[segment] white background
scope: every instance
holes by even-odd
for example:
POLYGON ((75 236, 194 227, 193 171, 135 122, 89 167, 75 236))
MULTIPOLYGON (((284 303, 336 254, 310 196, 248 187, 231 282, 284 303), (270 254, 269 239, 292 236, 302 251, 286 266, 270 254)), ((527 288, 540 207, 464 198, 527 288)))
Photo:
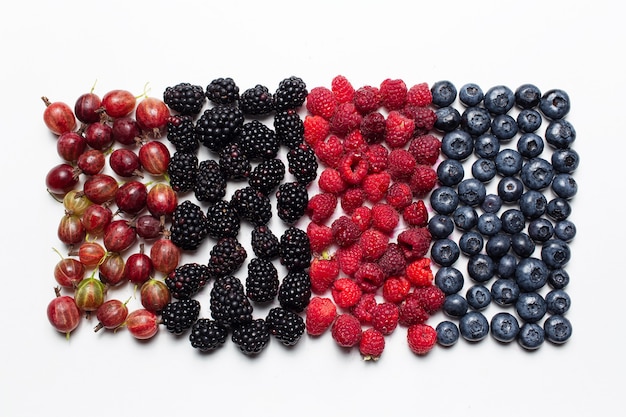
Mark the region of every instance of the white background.
POLYGON ((547 1, 347 2, 260 2, 232 0, 225 2, 17 1, 0 18, 2 153, 2 234, 1 247, 3 294, 0 306, 0 328, 3 332, 0 365, 0 416, 38 416, 55 413, 71 416, 209 414, 221 410, 258 415, 358 415, 552 415, 606 415, 619 409, 622 392, 624 325, 623 227, 623 97, 625 90, 623 52, 626 36, 620 15, 610 1, 579 2, 547 1), (306 337, 291 351, 274 342, 257 358, 244 357, 230 342, 212 355, 199 355, 184 338, 179 341, 164 331, 148 343, 137 343, 126 331, 93 333, 95 322, 83 323, 68 341, 49 326, 44 310, 53 293, 52 267, 59 259, 51 248, 59 245, 55 233, 63 209, 45 192, 44 175, 58 160, 53 137, 43 124, 41 96, 70 103, 96 83, 96 93, 119 88, 141 93, 146 82, 157 97, 168 86, 184 81, 205 85, 216 77, 231 76, 245 89, 259 83, 274 89, 282 78, 297 74, 310 86, 327 85, 338 73, 347 76, 355 86, 379 83, 386 78, 402 78, 409 84, 449 79, 459 86, 472 81, 486 88, 500 83, 513 87, 529 82, 543 89, 562 88, 569 92, 573 106, 568 118, 577 130, 576 148, 582 161, 575 175, 580 191, 572 202, 578 231, 570 264, 572 308, 568 315, 574 326, 574 337, 564 346, 545 345, 531 353, 516 345, 500 346, 491 339, 472 345, 462 340, 451 349, 435 348, 427 357, 416 357, 407 348, 404 329, 399 329, 388 341, 384 355, 376 364, 363 362, 356 351, 342 352, 327 334, 317 339, 306 337))

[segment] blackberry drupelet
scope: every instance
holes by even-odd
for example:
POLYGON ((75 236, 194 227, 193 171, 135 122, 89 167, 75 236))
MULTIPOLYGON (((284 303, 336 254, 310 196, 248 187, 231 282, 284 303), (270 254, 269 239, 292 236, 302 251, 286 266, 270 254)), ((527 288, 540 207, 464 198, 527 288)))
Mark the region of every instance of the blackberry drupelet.
POLYGON ((219 152, 219 166, 226 180, 241 180, 249 177, 252 167, 249 157, 245 153, 239 144, 234 142, 224 146, 219 152))
POLYGON ((300 184, 307 185, 314 181, 317 177, 318 162, 314 151, 308 144, 302 143, 296 147, 291 149, 287 152, 288 170, 300 184))
POLYGON ((228 336, 228 329, 222 324, 214 320, 206 318, 199 318, 193 325, 189 335, 189 339, 192 347, 198 349, 203 352, 208 352, 213 351, 222 346, 225 342, 228 336))
POLYGON ((207 225, 207 218, 202 208, 189 200, 185 200, 177 206, 172 215, 170 230, 170 238, 174 244, 183 250, 196 250, 202 243, 206 237, 208 232, 207 225))
POLYGON ((244 115, 238 107, 226 105, 217 105, 209 109, 205 110, 196 122, 194 129, 198 142, 213 152, 218 152, 234 138, 238 129, 244 124, 244 115))
POLYGON ((179 192, 183 192, 192 191, 196 180, 198 169, 198 158, 195 153, 187 152, 181 152, 177 151, 173 153, 168 165, 167 173, 169 177, 169 182, 174 191, 179 192))
POLYGON ((242 127, 238 131, 236 136, 233 140, 240 145, 241 149, 248 157, 251 161, 255 161, 274 158, 277 156, 280 147, 280 143, 274 131, 259 120, 254 119, 244 123, 242 127))
POLYGON ((290 226, 281 234, 280 241, 279 258, 282 265, 290 272, 298 272, 303 271, 309 268, 312 256, 309 237, 305 231, 294 226, 290 226))
POLYGON ((201 202, 215 203, 224 198, 226 194, 227 184, 227 180, 222 171, 218 162, 211 159, 200 161, 198 168, 196 180, 193 189, 196 199, 201 202))
POLYGON ((306 85, 301 78, 294 76, 290 76, 290 77, 283 79, 280 83, 274 94, 275 110, 280 111, 290 109, 296 109, 302 106, 304 103, 308 94, 306 85))
POLYGON ((163 100, 171 109, 183 115, 195 115, 199 114, 206 101, 206 97, 203 87, 198 85, 194 85, 190 83, 180 83, 176 85, 167 87, 163 94, 163 100))
POLYGON ((272 94, 266 86, 258 84, 256 86, 245 90, 240 96, 239 103, 239 108, 244 115, 265 115, 271 113, 274 109, 274 98, 272 94))
POLYGON ((256 226, 266 225, 271 220, 272 214, 271 203, 269 197, 265 195, 260 191, 248 186, 235 190, 232 195, 230 200, 231 204, 241 219, 245 220, 256 226))
POLYGON ((223 325, 232 328, 253 321, 253 308, 249 300, 245 294, 245 290, 243 284, 237 277, 231 275, 228 275, 217 278, 210 292, 210 310, 212 318, 223 325))
POLYGON ((179 266, 165 277, 164 281, 170 292, 171 296, 179 300, 188 299, 192 297, 205 287, 210 277, 208 271, 207 265, 191 262, 179 266))
POLYGON ((305 321, 299 314, 281 307, 273 307, 268 313, 265 319, 269 327, 270 334, 277 338, 284 346, 295 346, 304 333, 306 328, 305 321))
POLYGON ((179 335, 185 332, 193 326, 199 316, 201 306, 199 301, 191 298, 177 301, 172 301, 165 306, 161 312, 161 321, 166 327, 167 331, 174 334, 179 335))
POLYGON ((222 238, 231 237, 237 237, 240 229, 240 219, 236 212, 227 200, 221 200, 207 208, 207 224, 208 236, 218 240, 222 238))
POLYGON ((246 249, 243 246, 236 238, 230 237, 219 239, 210 251, 210 255, 208 263, 208 271, 211 277, 219 277, 231 274, 238 270, 244 262, 247 257, 246 249))
POLYGON ((193 116, 180 114, 170 116, 167 120, 167 140, 174 146, 176 151, 192 153, 196 153, 198 150, 200 145, 195 134, 195 128, 193 116))
POLYGON ((247 355, 257 355, 266 348, 270 340, 270 333, 269 328, 264 319, 260 318, 257 318, 233 329, 231 339, 239 349, 243 353, 247 355))
POLYGON ((274 130, 279 141, 279 143, 291 149, 296 147, 300 144, 304 142, 304 123, 301 117, 295 109, 287 109, 275 113, 273 122, 274 130))
POLYGON ((280 242, 277 236, 272 232, 270 228, 265 225, 254 227, 251 233, 251 244, 253 252, 258 258, 270 260, 278 258, 280 250, 280 242))
POLYGON ((302 271, 294 271, 292 272, 288 272, 281 282, 277 296, 280 306, 288 310, 298 313, 302 312, 308 306, 311 295, 311 281, 308 272, 302 271))
POLYGON ((231 105, 236 104, 239 99, 239 88, 233 79, 229 77, 221 77, 213 80, 206 86, 206 96, 212 103, 220 105, 231 105))
POLYGON ((260 191, 265 195, 268 196, 277 189, 284 179, 286 172, 285 164, 278 158, 263 160, 253 168, 248 178, 248 185, 260 191))
POLYGON ((259 303, 267 303, 273 301, 277 295, 279 284, 278 272, 273 263, 269 260, 258 258, 252 258, 247 267, 248 273, 245 284, 246 288, 246 294, 250 300, 259 303))
POLYGON ((276 194, 277 214, 282 221, 290 225, 296 222, 305 214, 308 203, 308 192, 306 186, 298 182, 285 182, 278 187, 276 194))

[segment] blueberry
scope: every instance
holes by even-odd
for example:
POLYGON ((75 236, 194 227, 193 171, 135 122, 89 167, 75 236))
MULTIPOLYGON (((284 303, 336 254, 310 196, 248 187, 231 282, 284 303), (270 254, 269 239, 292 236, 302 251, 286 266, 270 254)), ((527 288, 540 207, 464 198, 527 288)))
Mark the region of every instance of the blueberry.
POLYGON ((488 212, 480 215, 478 219, 477 229, 482 235, 487 236, 492 236, 501 231, 502 225, 500 218, 497 214, 488 212))
POLYGON ((528 189, 539 190, 544 189, 550 185, 554 176, 554 170, 551 163, 544 159, 539 157, 535 157, 530 159, 524 163, 521 168, 520 175, 521 180, 528 189))
POLYGON ((434 280, 435 285, 443 291, 445 295, 448 295, 457 293, 463 288, 464 284, 464 277, 461 271, 453 267, 442 267, 436 272, 434 280))
POLYGON ((535 323, 524 323, 521 327, 518 336, 518 342, 524 349, 531 350, 536 350, 542 345, 545 340, 545 331, 539 324, 535 323))
POLYGON ((560 89, 551 89, 543 94, 539 103, 539 110, 548 118, 554 120, 561 119, 567 115, 570 110, 571 105, 569 95, 564 91, 560 89))
POLYGON ((529 235, 534 241, 538 243, 542 243, 552 238, 554 233, 554 227, 552 223, 548 219, 544 217, 540 217, 529 222, 528 226, 527 231, 529 235))
POLYGON ((511 176, 515 175, 519 173, 522 167, 524 161, 522 156, 517 150, 509 148, 500 150, 495 158, 496 168, 499 174, 503 176, 511 176))
POLYGON ((570 148, 565 149, 555 149, 552 154, 551 159, 552 165, 556 173, 570 173, 574 172, 577 168, 580 160, 579 155, 576 151, 570 148))
POLYGON ((466 340, 472 342, 477 342, 483 340, 489 333, 489 323, 486 317, 480 311, 469 311, 459 319, 459 328, 461 336, 466 340))
POLYGON ((503 202, 509 203, 518 201, 522 195, 524 191, 524 185, 520 179, 516 176, 504 176, 498 181, 497 188, 497 192, 503 202))
POLYGON ((515 273, 517 266, 518 260, 516 256, 510 253, 506 254, 499 259, 496 268, 496 273, 499 277, 504 278, 515 278, 515 273))
POLYGON ((505 85, 499 85, 491 88, 486 92, 483 101, 485 107, 491 114, 506 114, 515 104, 515 96, 513 91, 505 85))
POLYGON ((575 224, 571 221, 566 219, 558 222, 554 225, 554 234, 557 238, 566 242, 570 242, 575 236, 577 230, 575 224))
POLYGON ((482 182, 486 183, 493 179, 497 173, 494 160, 484 158, 480 158, 473 162, 471 169, 472 176, 482 182))
POLYGON ((444 320, 436 326, 437 340, 438 344, 442 346, 447 347, 454 345, 458 341, 460 334, 458 327, 454 322, 448 320, 444 320))
POLYGON ((565 290, 561 289, 553 289, 547 293, 545 298, 547 306, 547 312, 554 315, 562 315, 566 313, 569 309, 571 305, 571 299, 569 295, 565 290))
POLYGON ((541 258, 550 269, 557 269, 562 268, 571 260, 571 251, 569 246, 566 242, 556 238, 553 238, 543 243, 541 250, 541 258))
POLYGON ((549 272, 547 283, 554 289, 561 289, 565 288, 569 284, 570 278, 568 273, 564 268, 555 269, 549 272))
POLYGON ((549 272, 549 268, 542 259, 531 257, 520 259, 517 265, 515 272, 515 279, 520 290, 524 292, 530 292, 539 290, 546 284, 549 272))
POLYGON ((450 236, 454 230, 454 223, 452 220, 452 218, 447 215, 441 214, 434 214, 429 220, 427 227, 433 239, 441 239, 450 236))
POLYGON ((461 120, 461 115, 458 110, 450 106, 445 106, 447 107, 438 108, 435 112, 436 119, 434 124, 434 128, 442 132, 448 132, 452 131, 456 129, 460 126, 461 120))
POLYGON ((545 315, 547 311, 547 304, 543 296, 536 292, 521 292, 515 305, 516 311, 520 319, 528 323, 535 323, 541 320, 545 315))
POLYGON ((560 197, 556 197, 549 201, 546 210, 546 214, 555 221, 559 221, 567 219, 571 213, 571 206, 567 200, 560 197))
POLYGON ((480 253, 483 248, 484 244, 484 240, 481 234, 474 231, 467 231, 460 236, 458 244, 461 251, 464 255, 471 256, 480 253))
POLYGON ((520 154, 525 158, 529 159, 540 156, 544 149, 544 140, 538 135, 534 133, 523 133, 519 138, 517 142, 517 149, 520 154))
POLYGON ((458 95, 460 102, 469 107, 476 106, 482 102, 484 96, 484 92, 482 90, 477 84, 473 83, 468 83, 459 88, 458 95))
POLYGON ((542 96, 541 92, 538 87, 532 84, 523 84, 516 89, 514 94, 515 98, 515 102, 517 106, 523 109, 531 109, 537 107, 539 104, 542 96))
POLYGON ((519 209, 515 208, 511 208, 506 210, 502 213, 500 217, 502 221, 502 230, 507 233, 514 234, 524 230, 525 224, 525 218, 523 213, 519 209))
POLYGON ((511 247, 514 253, 521 258, 526 258, 530 256, 534 253, 535 249, 535 243, 526 232, 519 232, 511 235, 511 247))
POLYGON ((520 131, 526 133, 531 133, 537 131, 541 127, 543 120, 540 113, 533 109, 522 109, 518 115, 516 120, 520 131))
POLYGON ((500 232, 492 236, 490 236, 485 245, 485 250, 487 254, 493 259, 499 259, 506 254, 507 254, 511 246, 511 238, 508 234, 500 232))
POLYGON ((485 133, 490 129, 492 122, 489 112, 483 107, 474 106, 466 108, 461 115, 461 122, 460 124, 463 130, 475 137, 479 136, 485 133))
POLYGON ((571 147, 576 138, 576 131, 571 123, 566 120, 556 120, 549 123, 545 132, 545 138, 547 143, 557 149, 565 149, 571 147))
POLYGON ((481 284, 475 284, 468 289, 466 293, 466 299, 470 307, 474 309, 479 311, 483 310, 487 308, 491 302, 491 294, 488 288, 481 284))
POLYGON ((441 80, 434 83, 431 88, 432 102, 435 106, 439 107, 443 107, 450 106, 455 100, 457 96, 457 90, 453 83, 447 80, 441 80))
POLYGON ((561 315, 553 315, 544 320, 543 328, 545 333, 545 337, 548 341, 556 344, 560 344, 564 343, 571 337, 572 333, 572 326, 570 321, 565 317, 561 315))
POLYGON ((552 182, 551 187, 554 193, 559 197, 563 198, 567 200, 572 198, 576 195, 578 190, 578 186, 576 181, 572 175, 568 173, 560 173, 555 175, 552 182))
POLYGON ((518 133, 519 129, 517 122, 513 117, 507 114, 499 114, 492 119, 491 126, 491 132, 501 141, 507 141, 511 139, 518 133))
POLYGON ((532 220, 540 217, 546 212, 547 206, 547 200, 544 194, 536 190, 528 190, 522 194, 519 200, 519 208, 526 218, 532 220))
POLYGON ((496 340, 503 343, 509 343, 517 339, 520 328, 519 323, 516 317, 507 312, 499 312, 492 316, 490 324, 490 329, 492 337, 496 340))
POLYGON ((500 142, 494 135, 490 134, 485 134, 476 138, 474 145, 474 151, 477 156, 483 158, 491 159, 495 158, 500 150, 500 142))
POLYGON ((452 266, 458 259, 460 255, 460 250, 457 244, 454 240, 447 238, 439 239, 434 241, 431 248, 431 259, 439 265, 442 266, 452 266))
POLYGON ((441 186, 436 188, 431 192, 430 199, 431 206, 436 212, 440 214, 444 214, 448 215, 453 213, 458 206, 459 202, 459 196, 456 190, 449 186, 441 186))
POLYGON ((467 270, 470 277, 475 281, 481 283, 489 281, 495 274, 496 269, 496 265, 494 261, 490 256, 480 253, 469 257, 467 264, 467 270))
POLYGON ((497 213, 502 206, 503 202, 500 196, 496 194, 490 194, 492 193, 486 195, 484 200, 479 207, 486 213, 497 213))
POLYGON ((484 200, 486 196, 486 189, 484 184, 480 181, 474 178, 469 178, 464 180, 459 183, 457 189, 459 200, 460 202, 472 207, 476 207, 481 205, 484 200))
POLYGON ((446 186, 454 186, 458 184, 464 177, 464 169, 463 165, 460 161, 453 159, 445 159, 441 161, 436 170, 439 182, 446 186))
POLYGON ((459 129, 455 129, 446 133, 443 137, 441 143, 441 151, 447 158, 454 159, 461 161, 467 159, 473 152, 473 146, 474 148, 473 140, 469 133, 459 129))
POLYGON ((493 282, 490 289, 491 293, 492 299, 495 303, 501 306, 507 306, 514 305, 519 297, 520 291, 519 287, 514 279, 506 278, 499 278, 493 282))
POLYGON ((455 293, 446 296, 443 303, 442 307, 442 311, 447 315, 454 318, 458 318, 463 316, 468 312, 469 306, 466 299, 462 295, 455 293))
POLYGON ((459 205, 452 215, 453 221, 456 227, 464 231, 470 230, 476 226, 478 221, 478 215, 474 208, 469 206, 463 205, 459 205))

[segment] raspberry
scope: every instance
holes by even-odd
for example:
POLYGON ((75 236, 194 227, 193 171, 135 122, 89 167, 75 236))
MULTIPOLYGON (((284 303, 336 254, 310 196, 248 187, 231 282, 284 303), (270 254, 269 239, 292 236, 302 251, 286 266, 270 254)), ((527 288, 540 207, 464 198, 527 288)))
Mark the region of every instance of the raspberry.
POLYGON ((365 115, 373 112, 377 110, 381 105, 381 95, 379 89, 376 87, 367 85, 359 88, 354 92, 353 98, 353 102, 356 108, 361 114, 365 115))
POLYGON ((360 342, 362 331, 361 325, 358 319, 350 313, 343 313, 338 316, 332 325, 331 332, 332 338, 337 342, 339 346, 348 348, 356 345, 360 342))
POLYGON ((389 112, 386 119, 386 127, 384 140, 390 148, 400 148, 408 144, 413 136, 415 125, 414 119, 404 116, 401 112, 394 110, 389 112))
POLYGON ((437 120, 437 114, 432 109, 428 107, 407 106, 400 111, 406 116, 414 121, 414 136, 424 135, 432 130, 437 120))
POLYGON ((362 233, 358 226, 353 222, 351 218, 346 215, 343 215, 332 221, 331 228, 334 240, 336 244, 342 247, 349 246, 358 241, 362 233))
POLYGON ((395 181, 408 181, 411 177, 417 164, 412 154, 406 149, 397 148, 391 150, 388 157, 388 171, 391 177, 395 181))
POLYGON ((372 173, 367 175, 364 179, 362 185, 366 199, 373 203, 377 203, 383 199, 386 195, 391 183, 391 175, 387 172, 381 172, 379 173, 372 173))
POLYGON ((372 215, 370 207, 366 206, 362 206, 355 209, 351 216, 352 219, 357 225, 362 232, 370 228, 372 223, 372 215))
POLYGON ((303 123, 304 131, 304 141, 311 146, 315 147, 316 143, 323 139, 327 137, 330 131, 330 125, 329 121, 320 116, 308 115, 304 119, 303 123))
POLYGON ((306 232, 309 238, 311 251, 318 254, 321 253, 329 247, 334 241, 334 239, 331 228, 325 225, 319 224, 314 222, 310 222, 307 227, 306 232))
POLYGON ((371 324, 372 316, 372 312, 374 308, 378 304, 376 298, 376 293, 363 293, 361 297, 357 303, 350 310, 353 315, 358 319, 360 323, 366 325, 371 324))
POLYGON ((347 103, 353 101, 354 92, 354 88, 347 78, 342 75, 336 75, 331 82, 331 89, 334 94, 335 98, 338 103, 347 103))
POLYGON ((322 294, 329 290, 332 284, 339 274, 339 263, 336 257, 326 256, 321 256, 313 259, 310 266, 309 271, 311 282, 311 289, 314 294, 322 294))
POLYGON ((308 202, 306 212, 311 220, 316 223, 323 223, 333 215, 337 205, 337 196, 330 193, 322 192, 311 197, 308 202))
POLYGON ((414 261, 408 264, 406 268, 406 276, 413 285, 417 287, 427 286, 432 285, 433 281, 433 275, 430 264, 430 258, 423 258, 414 261))
POLYGON ((409 105, 421 107, 426 107, 432 103, 432 93, 427 83, 420 83, 412 86, 408 89, 407 93, 406 104, 409 105))
POLYGON ((440 288, 435 285, 430 285, 428 286, 415 288, 414 292, 419 300, 420 305, 422 305, 428 314, 432 315, 439 311, 442 307, 445 300, 445 294, 440 288))
POLYGON ((359 285, 352 279, 345 277, 343 278, 338 278, 333 284, 331 290, 332 297, 336 305, 341 308, 349 308, 357 304, 361 297, 362 291, 359 285))
POLYGON ((423 227, 427 226, 429 217, 427 209, 423 200, 417 200, 405 207, 402 213, 403 218, 406 223, 411 226, 423 227))
POLYGON ((372 227, 376 228, 384 233, 391 234, 395 229, 399 222, 399 214, 395 208, 390 205, 386 203, 376 203, 372 208, 372 227))
POLYGON ((380 144, 371 144, 368 148, 364 153, 365 157, 368 162, 369 166, 369 173, 377 173, 382 172, 386 170, 388 166, 388 159, 389 151, 384 145, 380 144))
POLYGON ((380 258, 386 250, 389 242, 389 236, 376 229, 368 229, 363 232, 359 243, 363 249, 363 259, 366 261, 374 261, 380 258))
POLYGON ((350 132, 344 137, 343 144, 344 150, 347 154, 349 152, 362 153, 367 149, 368 145, 365 140, 360 130, 357 129, 350 132))
POLYGON ((363 189, 355 187, 351 187, 346 190, 341 197, 340 204, 344 212, 349 215, 353 213, 355 209, 363 205, 366 199, 366 195, 363 189))
POLYGON ((415 137, 409 142, 408 150, 413 156, 418 164, 429 165, 434 165, 437 161, 440 155, 441 149, 441 141, 436 136, 429 134, 415 137))
POLYGON ((327 88, 322 86, 312 88, 306 99, 306 108, 309 113, 313 115, 317 115, 329 120, 334 112, 337 104, 333 92, 327 88))
POLYGON ((412 227, 401 232, 397 237, 397 242, 404 252, 406 259, 410 262, 424 257, 428 252, 433 237, 427 227, 412 227))
POLYGON ((437 332, 432 326, 425 324, 414 324, 407 329, 407 340, 411 351, 418 355, 425 355, 434 347, 437 341, 437 332))
POLYGON ((346 247, 341 247, 337 250, 336 254, 340 269, 344 274, 351 276, 357 271, 359 266, 362 262, 363 252, 360 244, 356 243, 346 247))
POLYGON ((359 344, 359 350, 364 360, 368 360, 377 361, 383 353, 385 345, 385 339, 383 334, 377 330, 373 328, 369 328, 364 331, 361 336, 361 340, 359 344))
POLYGON ((373 111, 364 115, 361 121, 360 130, 366 142, 370 144, 382 142, 385 138, 386 130, 386 118, 381 112, 373 111))
POLYGON ((362 117, 351 102, 347 102, 339 104, 330 120, 330 132, 343 137, 353 130, 354 130, 360 127, 362 117))
POLYGON ((376 292, 376 290, 382 286, 385 279, 385 274, 378 264, 371 262, 363 262, 354 274, 354 279, 361 288, 363 292, 376 292))
POLYGON ((395 330, 399 322, 399 309, 395 304, 388 302, 381 302, 372 310, 372 327, 380 331, 384 335, 389 335, 395 330))
POLYGON ((421 303, 418 295, 413 292, 409 292, 404 299, 399 305, 399 324, 403 326, 409 326, 420 323, 425 323, 431 317, 421 303))
POLYGON ((336 168, 338 166, 339 162, 344 154, 344 148, 342 140, 337 135, 330 135, 327 137, 317 142, 314 149, 316 155, 322 164, 328 167, 336 168))
POLYGON ((385 301, 397 304, 401 303, 405 299, 411 288, 411 284, 409 280, 403 276, 394 276, 386 279, 383 284, 382 291, 383 298, 385 301))
POLYGON ((361 183, 369 171, 369 164, 366 158, 361 153, 349 152, 341 159, 337 168, 343 180, 348 184, 353 185, 357 185, 361 183))
POLYGON ((397 243, 389 243, 383 255, 379 258, 377 262, 386 275, 387 276, 395 276, 404 275, 407 263, 403 251, 397 243))
POLYGON ((343 193, 347 187, 346 183, 337 169, 333 168, 325 168, 320 174, 318 180, 318 186, 322 192, 327 192, 332 194, 339 195, 343 193))
POLYGON ((410 185, 415 197, 422 197, 428 194, 435 186, 437 182, 437 173, 431 166, 418 164, 416 167, 414 172, 410 179, 409 185, 410 185))
POLYGON ((326 297, 315 296, 310 299, 310 301, 306 309, 306 318, 305 320, 306 330, 309 335, 318 336, 324 333, 331 326, 337 315, 337 310, 335 305, 331 299, 326 297))
POLYGON ((411 188, 407 183, 401 182, 394 182, 387 191, 386 196, 386 202, 400 212, 404 212, 404 211, 412 202, 413 197, 411 188))
POLYGON ((380 85, 379 89, 381 97, 381 105, 390 111, 401 109, 406 104, 408 90, 404 81, 400 79, 385 79, 380 85))

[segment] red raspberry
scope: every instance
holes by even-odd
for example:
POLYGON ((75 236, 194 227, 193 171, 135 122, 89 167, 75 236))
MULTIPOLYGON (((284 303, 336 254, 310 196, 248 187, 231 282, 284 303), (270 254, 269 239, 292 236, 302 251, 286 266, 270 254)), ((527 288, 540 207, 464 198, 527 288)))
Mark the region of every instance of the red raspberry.
POLYGON ((430 264, 430 258, 422 258, 412 262, 407 265, 406 270, 406 276, 413 285, 417 287, 420 287, 432 285, 433 281, 433 275, 430 264))
POLYGON ((366 199, 366 194, 364 190, 360 188, 355 187, 351 187, 346 190, 340 197, 340 203, 342 208, 345 213, 351 215, 355 209, 363 205, 366 199))
POLYGON ((383 284, 382 291, 383 298, 385 301, 397 304, 401 303, 406 297, 410 290, 411 284, 406 277, 402 276, 394 276, 386 279, 383 284))
POLYGON ((410 185, 413 192, 414 196, 420 198, 427 195, 431 191, 432 191, 436 184, 438 179, 436 171, 430 166, 426 165, 419 165, 419 163, 416 167, 414 172, 410 179, 409 185, 410 185))
POLYGON ((375 111, 368 113, 363 116, 360 127, 360 130, 366 142, 370 144, 382 142, 385 138, 386 130, 386 118, 382 113, 375 111))
POLYGON ((351 216, 352 220, 358 225, 360 230, 364 231, 370 228, 372 223, 372 217, 371 208, 367 206, 362 206, 355 209, 351 216))
POLYGON ((306 310, 305 326, 308 334, 314 336, 318 336, 324 333, 333 323, 337 315, 337 309, 331 298, 317 296, 313 296, 310 300, 306 310))
POLYGON ((385 339, 383 334, 377 330, 373 328, 369 328, 362 332, 361 339, 359 346, 359 350, 364 360, 369 361, 369 360, 376 361, 380 358, 384 350, 385 344, 385 339))
POLYGON ((409 142, 408 150, 413 156, 418 164, 429 165, 434 165, 437 161, 441 152, 441 141, 436 136, 429 134, 415 137, 409 142))
POLYGON ((386 198, 386 202, 400 212, 403 212, 412 202, 413 197, 411 188, 407 183, 401 182, 394 182, 387 191, 386 198))
POLYGON ((379 203, 386 195, 391 183, 391 175, 387 172, 382 172, 378 173, 372 173, 367 175, 363 181, 362 186, 367 200, 373 203, 379 203))
POLYGON ((398 111, 394 110, 389 112, 386 119, 386 127, 384 140, 390 148, 400 148, 405 146, 410 141, 414 134, 415 124, 414 120, 405 116, 398 111))
POLYGON ((338 315, 333 324, 331 330, 332 338, 336 341, 339 346, 348 348, 357 345, 361 339, 362 329, 359 320, 351 314, 347 313, 343 313, 338 315))
POLYGON ((434 347, 437 341, 437 332, 433 327, 427 324, 414 324, 407 329, 407 340, 411 351, 418 355, 425 355, 434 347))
POLYGON ((330 193, 335 195, 339 195, 343 193, 347 187, 347 185, 341 176, 338 170, 333 168, 326 168, 322 170, 318 179, 318 185, 321 191, 330 193))
POLYGON ((383 254, 378 260, 377 262, 386 275, 387 276, 397 276, 404 275, 407 264, 403 251, 398 244, 393 242, 388 244, 387 248, 383 254))
POLYGON ((395 181, 400 181, 404 182, 410 180, 411 177, 417 165, 414 157, 407 149, 397 148, 391 150, 388 157, 388 171, 391 177, 395 181))
POLYGON ((407 96, 406 104, 414 106, 423 107, 429 106, 432 102, 432 93, 427 83, 420 83, 412 86, 408 89, 407 96))
POLYGON ((356 108, 361 114, 365 115, 372 112, 376 111, 381 105, 381 95, 379 89, 376 87, 367 85, 359 88, 354 92, 353 99, 356 108))
POLYGON ((383 233, 392 234, 399 222, 399 214, 397 210, 390 205, 386 203, 376 203, 372 208, 372 226, 377 229, 383 232, 383 233))
POLYGON ((315 146, 315 153, 322 164, 328 167, 336 168, 344 153, 344 148, 342 140, 337 135, 330 135, 323 139, 318 141, 315 146))
POLYGON ((332 221, 331 228, 333 237, 336 244, 341 247, 349 246, 358 241, 362 233, 359 227, 352 220, 348 215, 343 215, 332 221))
POLYGON ((320 116, 306 115, 303 122, 304 132, 304 141, 312 147, 315 147, 316 143, 325 138, 330 132, 330 125, 329 121, 320 116))
POLYGON ((369 262, 378 260, 383 255, 387 248, 389 241, 389 236, 376 229, 371 228, 364 231, 361 236, 360 244, 363 249, 363 259, 369 262))
POLYGON ((333 284, 331 290, 332 297, 336 305, 341 308, 350 308, 357 304, 361 297, 362 291, 359 285, 352 279, 346 277, 344 278, 338 278, 333 284))
POLYGON ((306 211, 311 220, 316 223, 323 223, 334 214, 337 204, 337 196, 334 194, 326 192, 321 192, 323 193, 316 194, 311 197, 308 202, 306 211))
POLYGON ((435 285, 431 285, 423 287, 419 287, 414 290, 419 302, 430 315, 434 314, 439 311, 442 307, 445 300, 445 294, 440 288, 435 285))
POLYGON ((322 295, 331 288, 332 284, 339 274, 339 264, 336 257, 328 256, 314 257, 310 265, 309 272, 311 283, 311 289, 313 293, 322 295))
POLYGON ((397 242, 404 252, 406 260, 410 262, 420 259, 428 253, 432 239, 432 236, 427 227, 412 227, 401 232, 397 237, 397 242))
POLYGON ((368 148, 364 153, 365 157, 368 162, 369 166, 369 173, 378 173, 382 172, 386 170, 388 166, 388 160, 389 150, 384 145, 380 144, 370 144, 368 148))
POLYGON ((353 306, 350 311, 359 320, 361 324, 366 325, 371 324, 372 312, 378 303, 376 299, 376 293, 363 293, 358 303, 353 306))
POLYGON ((332 116, 337 105, 333 92, 325 87, 321 86, 312 88, 309 92, 306 99, 306 108, 309 113, 313 115, 317 115, 329 120, 332 116))
POLYGON ((406 106, 401 111, 405 116, 414 121, 414 136, 424 135, 429 133, 433 129, 434 125, 437 120, 437 116, 433 109, 428 107, 406 106))
POLYGON ((423 227, 427 226, 429 217, 427 209, 423 200, 417 200, 405 207, 402 213, 404 221, 411 226, 423 227))
POLYGON ((319 224, 314 222, 310 222, 307 227, 306 233, 309 238, 311 251, 318 254, 323 252, 331 245, 334 243, 334 239, 331 228, 325 225, 319 224))
POLYGON ((364 292, 376 292, 376 290, 382 286, 385 279, 385 274, 378 264, 371 262, 363 262, 354 275, 354 279, 364 292))
POLYGON ((359 128, 361 123, 362 117, 360 113, 356 109, 353 103, 349 102, 345 102, 337 105, 337 107, 333 115, 330 120, 330 132, 343 137, 352 131, 359 128))
POLYGON ((335 96, 335 98, 338 103, 345 103, 353 101, 354 92, 354 88, 350 82, 345 76, 341 75, 336 75, 331 82, 331 89, 335 96))
POLYGON ((358 269, 363 260, 363 252, 360 244, 356 243, 346 247, 339 247, 336 253, 337 258, 341 272, 351 277, 358 269))
POLYGON ((399 322, 399 311, 398 306, 393 303, 387 302, 381 302, 372 310, 372 327, 380 331, 384 335, 389 335, 395 330, 399 322))
POLYGON ((344 152, 346 153, 350 152, 361 153, 367 149, 368 145, 365 140, 360 130, 356 129, 348 133, 344 138, 343 142, 344 152))
POLYGON ((390 111, 401 109, 406 104, 408 90, 404 81, 400 79, 385 79, 380 85, 379 89, 381 97, 381 105, 390 111))
POLYGON ((361 183, 369 171, 369 164, 366 158, 361 153, 350 152, 342 157, 337 168, 342 178, 347 184, 356 185, 361 183))
POLYGON ((399 324, 403 326, 409 326, 420 323, 425 323, 431 317, 421 303, 418 295, 413 292, 409 292, 404 299, 399 305, 399 324))

